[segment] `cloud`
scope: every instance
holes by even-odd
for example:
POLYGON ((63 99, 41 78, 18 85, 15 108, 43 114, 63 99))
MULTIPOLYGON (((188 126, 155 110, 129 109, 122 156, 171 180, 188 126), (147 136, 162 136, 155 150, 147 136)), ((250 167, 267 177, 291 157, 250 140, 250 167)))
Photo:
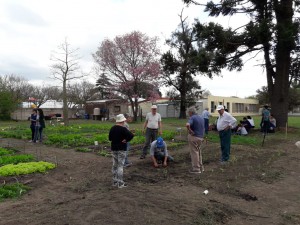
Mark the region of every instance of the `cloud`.
POLYGON ((26 7, 20 4, 17 4, 13 2, 8 2, 6 5, 6 13, 11 22, 16 23, 25 24, 31 26, 43 26, 47 25, 46 21, 37 13, 26 7))

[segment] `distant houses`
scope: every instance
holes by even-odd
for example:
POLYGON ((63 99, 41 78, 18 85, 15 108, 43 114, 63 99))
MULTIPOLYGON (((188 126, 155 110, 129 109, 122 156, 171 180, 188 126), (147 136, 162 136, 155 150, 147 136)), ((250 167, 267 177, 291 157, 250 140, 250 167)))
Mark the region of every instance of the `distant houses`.
MULTIPOLYGON (((133 115, 130 103, 126 100, 118 99, 101 99, 103 100, 87 101, 83 108, 69 108, 69 118, 81 118, 99 120, 108 120, 113 118, 118 114, 123 113, 129 113, 129 115, 133 115)), ((246 99, 235 97, 226 97, 209 95, 206 98, 200 99, 194 102, 196 109, 199 114, 207 107, 209 111, 214 117, 218 115, 216 108, 218 104, 224 105, 233 116, 254 115, 258 115, 260 106, 258 100, 254 99, 246 99)), ((147 113, 151 111, 151 106, 154 104, 158 106, 158 111, 163 118, 175 118, 179 117, 179 102, 170 101, 170 98, 159 98, 161 99, 152 100, 138 99, 138 117, 145 117, 147 113)), ((43 109, 45 116, 63 116, 63 106, 62 102, 58 102, 53 100, 49 100, 39 107, 43 109)), ((17 120, 27 120, 31 113, 32 109, 32 103, 26 102, 17 110, 11 114, 11 118, 17 120)))

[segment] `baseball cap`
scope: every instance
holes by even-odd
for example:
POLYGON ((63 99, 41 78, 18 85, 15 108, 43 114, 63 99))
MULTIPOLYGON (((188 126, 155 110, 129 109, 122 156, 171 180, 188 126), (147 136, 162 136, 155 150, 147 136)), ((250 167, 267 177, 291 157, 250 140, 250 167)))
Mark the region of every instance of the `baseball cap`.
POLYGON ((159 137, 157 139, 156 145, 159 149, 160 148, 164 147, 164 143, 163 138, 159 137))
POLYGON ((218 111, 224 109, 224 106, 222 105, 218 105, 216 110, 218 111))
POLYGON ((156 105, 152 105, 151 108, 152 109, 157 109, 157 106, 156 105))

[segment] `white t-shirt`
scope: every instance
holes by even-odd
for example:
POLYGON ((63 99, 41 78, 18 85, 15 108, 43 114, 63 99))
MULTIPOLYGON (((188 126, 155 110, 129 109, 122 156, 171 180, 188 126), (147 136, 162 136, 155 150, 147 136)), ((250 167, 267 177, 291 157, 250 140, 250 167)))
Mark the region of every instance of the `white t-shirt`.
POLYGON ((147 126, 147 128, 154 129, 158 129, 159 127, 158 121, 159 123, 161 120, 161 115, 158 113, 157 112, 154 116, 152 113, 153 112, 149 112, 148 114, 147 112, 146 119, 147 123, 148 121, 147 126))
POLYGON ((219 116, 217 123, 217 130, 220 131, 224 130, 227 126, 231 126, 231 128, 237 127, 236 126, 236 124, 237 120, 230 114, 225 111, 224 112, 223 114, 219 116))

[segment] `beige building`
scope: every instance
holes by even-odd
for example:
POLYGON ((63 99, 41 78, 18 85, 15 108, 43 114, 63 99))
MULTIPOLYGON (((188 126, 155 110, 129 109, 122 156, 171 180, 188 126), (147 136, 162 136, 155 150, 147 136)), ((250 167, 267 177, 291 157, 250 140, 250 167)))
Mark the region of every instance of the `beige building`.
POLYGON ((251 115, 255 115, 259 114, 259 101, 255 99, 247 99, 235 97, 229 97, 215 96, 209 95, 206 99, 202 99, 196 102, 196 106, 198 106, 198 113, 203 111, 206 108, 208 108, 211 114, 216 116, 218 113, 216 109, 218 105, 224 105, 225 108, 228 109, 228 112, 235 116, 251 115))

